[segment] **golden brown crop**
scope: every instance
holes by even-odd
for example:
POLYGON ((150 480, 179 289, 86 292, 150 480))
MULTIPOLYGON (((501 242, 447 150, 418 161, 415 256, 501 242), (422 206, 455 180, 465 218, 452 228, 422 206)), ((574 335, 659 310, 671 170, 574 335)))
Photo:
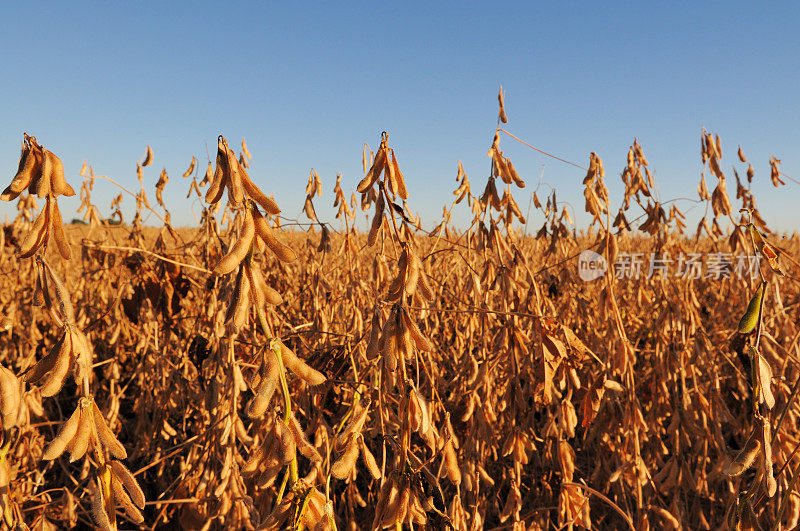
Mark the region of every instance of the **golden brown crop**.
MULTIPOLYGON (((323 200, 322 176, 310 170, 303 208, 308 221, 289 220, 248 174, 252 157, 244 141, 238 156, 223 136, 201 182, 193 177, 187 193, 204 206, 198 227, 174 228, 162 194, 169 180, 165 169, 159 176, 154 207, 148 201, 143 178, 154 157, 150 146, 138 167, 139 191, 122 190, 110 208, 119 219, 125 194, 135 200, 136 214, 129 224, 109 224, 91 198, 96 180, 113 181, 84 165, 80 210, 90 225, 63 224, 56 196, 71 193, 59 158, 26 134, 18 169, 1 199, 18 201, 19 215, 0 232, 0 418, 0 526, 46 529, 71 527, 221 529, 640 529, 793 528, 800 520, 800 499, 793 493, 800 475, 798 279, 799 238, 776 238, 757 209, 753 189, 725 176, 720 136, 701 131, 701 159, 714 191, 702 173, 697 195, 709 208, 691 236, 678 202, 659 197, 654 172, 638 140, 632 140, 621 176, 624 193, 614 204, 602 158, 594 152, 575 177, 592 223, 579 233, 572 228, 575 212, 542 182, 521 196, 525 183, 503 149, 508 138, 505 93, 500 89, 498 127, 491 138, 489 176, 477 197, 460 161, 454 199, 429 233, 414 212, 414 186, 408 186, 387 132, 374 150, 364 144, 361 179, 336 178, 333 201, 340 227, 319 218, 313 202, 323 200), (693 275, 687 260, 691 254, 764 257, 749 275, 693 275), (627 275, 618 260, 633 253, 652 254, 686 266, 682 274, 627 275), (596 281, 581 281, 575 262, 583 250, 594 250, 610 269, 596 281), (450 221, 454 208, 468 208, 473 222, 465 229, 450 221), (353 229, 359 205, 371 218, 368 233, 353 229), (159 227, 143 226, 145 210, 162 220, 159 227)), ((783 184, 779 159, 770 157, 770 182, 783 184)), ((754 170, 739 147, 736 159, 752 183, 754 170)), ((192 176, 199 161, 193 156, 184 177, 192 176)))

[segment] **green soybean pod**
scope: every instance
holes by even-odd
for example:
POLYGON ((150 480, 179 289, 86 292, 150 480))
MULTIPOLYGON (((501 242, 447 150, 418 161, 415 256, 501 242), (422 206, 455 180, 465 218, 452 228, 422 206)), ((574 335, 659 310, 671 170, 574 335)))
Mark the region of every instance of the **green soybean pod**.
POLYGON ((762 305, 765 286, 767 283, 762 281, 749 303, 746 311, 739 322, 738 331, 743 334, 749 333, 754 329, 758 322, 759 313, 762 305))

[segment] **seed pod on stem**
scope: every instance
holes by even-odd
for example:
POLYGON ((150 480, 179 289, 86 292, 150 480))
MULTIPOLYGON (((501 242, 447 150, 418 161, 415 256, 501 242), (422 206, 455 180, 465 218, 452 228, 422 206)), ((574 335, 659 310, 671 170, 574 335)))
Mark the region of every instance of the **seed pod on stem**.
POLYGON ((29 187, 34 175, 38 175, 41 171, 42 156, 40 148, 33 137, 30 137, 26 134, 17 172, 11 183, 3 192, 0 198, 5 201, 9 201, 17 198, 23 190, 29 187))
POLYGON ((384 219, 383 213, 385 209, 385 205, 383 195, 380 195, 377 201, 375 213, 373 219, 368 236, 367 242, 370 247, 374 245, 377 239, 378 234, 384 219))
POLYGON ((254 207, 252 214, 256 233, 277 257, 280 261, 288 263, 295 261, 297 257, 295 253, 292 249, 281 242, 276 236, 264 217, 254 207))
POLYGON ((745 334, 751 332, 756 327, 761 310, 766 283, 762 281, 751 299, 746 310, 739 323, 738 328, 739 333, 745 334))
POLYGON ((363 179, 359 183, 357 187, 357 192, 364 194, 376 183, 386 166, 386 138, 389 136, 384 136, 380 147, 376 155, 373 163, 369 171, 363 179))
POLYGON ((255 390, 255 395, 248 405, 246 411, 247 415, 252 418, 260 417, 267 409, 279 382, 279 367, 273 355, 268 352, 264 359, 261 369, 261 378, 255 390))
POLYGON ((34 255, 40 249, 46 246, 50 234, 51 218, 51 200, 48 195, 45 206, 43 210, 36 219, 30 231, 23 240, 19 249, 19 256, 22 258, 28 258, 34 255))
POLYGON ((303 431, 296 417, 292 414, 290 421, 289 427, 291 434, 293 437, 297 448, 301 454, 313 462, 322 462, 322 458, 318 451, 310 442, 303 431))
POLYGON ((361 404, 353 414, 345 427, 337 437, 335 441, 334 448, 340 450, 345 447, 351 435, 356 433, 360 433, 364 425, 368 415, 370 402, 366 399, 364 399, 361 404))
POLYGON ((374 479, 380 479, 382 476, 381 471, 373 454, 366 445, 363 435, 359 433, 358 438, 359 446, 363 460, 367 468, 374 479))
POLYGON ((51 157, 52 170, 51 177, 51 191, 54 196, 63 195, 69 197, 76 195, 74 189, 66 182, 63 171, 63 165, 61 160, 54 153, 47 151, 48 156, 51 157))
POLYGON ((344 479, 350 475, 354 469, 359 449, 357 441, 359 434, 353 433, 348 437, 344 452, 333 464, 331 468, 332 475, 339 479, 344 479))
POLYGON ((254 218, 250 209, 245 209, 242 231, 239 238, 231 247, 229 251, 218 263, 214 269, 214 274, 223 275, 232 272, 245 258, 250 250, 251 245, 255 233, 254 218))
POLYGON ((283 364, 294 373, 310 385, 320 385, 327 380, 325 376, 309 366, 302 360, 289 348, 280 341, 281 351, 280 352, 283 364))
MULTIPOLYGON (((228 180, 228 171, 226 170, 227 160, 227 156, 222 145, 222 137, 218 137, 218 151, 216 157, 216 166, 212 177, 210 181, 210 185, 205 197, 205 201, 210 204, 216 204, 222 197, 226 186, 230 186, 228 180)), ((207 172, 207 176, 211 168, 210 164, 207 172)))
POLYGON ((229 176, 228 180, 229 184, 229 199, 232 204, 240 204, 244 199, 244 191, 240 166, 233 150, 228 147, 223 137, 222 142, 225 143, 227 160, 226 166, 229 172, 229 176))
POLYGON ((4 366, 0 366, 0 413, 2 420, 2 429, 7 430, 16 426, 22 399, 22 388, 20 380, 15 376, 13 372, 4 366))

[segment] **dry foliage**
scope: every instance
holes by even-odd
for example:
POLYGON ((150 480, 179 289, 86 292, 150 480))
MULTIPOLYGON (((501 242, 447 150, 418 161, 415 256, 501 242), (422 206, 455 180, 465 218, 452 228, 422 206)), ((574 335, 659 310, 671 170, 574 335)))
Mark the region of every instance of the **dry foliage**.
MULTIPOLYGON (((348 200, 340 174, 333 190, 341 230, 318 218, 312 200, 323 200, 322 178, 312 168, 305 191, 306 232, 280 230, 280 208, 248 175, 251 155, 243 139, 239 156, 220 135, 216 159, 198 182, 195 156, 182 176, 193 176, 188 195, 206 200, 198 228, 174 229, 162 197, 169 175, 161 169, 154 210, 145 192, 144 171, 154 160, 150 146, 137 169, 140 191, 120 190, 136 201, 136 215, 129 225, 111 225, 90 199, 97 177, 84 163, 80 198, 87 226, 63 226, 56 196, 73 194, 57 157, 26 134, 18 172, 1 199, 18 199, 19 216, 0 233, 1 379, 0 505, 3 528, 59 529, 74 526, 206 529, 573 529, 780 529, 798 525, 800 499, 792 492, 798 476, 798 349, 796 237, 777 244, 758 211, 752 191, 753 170, 740 147, 737 160, 746 165, 747 187, 736 177, 738 212, 729 196, 719 137, 702 130, 702 163, 717 180, 712 193, 702 174, 698 194, 710 209, 693 239, 684 235, 683 215, 673 202, 659 200, 654 174, 639 142, 634 139, 621 175, 626 190, 618 210, 611 205, 602 158, 592 152, 582 185, 592 225, 578 235, 566 206, 539 184, 529 200, 546 221, 533 238, 525 235, 528 217, 515 198, 526 185, 501 147, 508 118, 501 88, 498 125, 489 150, 491 169, 483 191, 476 195, 460 162, 454 199, 433 231, 423 231, 388 133, 362 153, 364 176, 348 200), (751 252, 765 258, 757 280, 659 277, 580 281, 573 258, 590 247, 612 262, 621 253, 751 252), (466 231, 451 226, 451 212, 466 205, 474 219, 466 231), (352 228, 359 207, 373 218, 365 235, 352 228), (145 209, 163 221, 159 229, 141 226, 145 209)), ((771 182, 783 185, 778 159, 770 157, 771 182)), ((110 207, 120 221, 122 192, 110 207)))

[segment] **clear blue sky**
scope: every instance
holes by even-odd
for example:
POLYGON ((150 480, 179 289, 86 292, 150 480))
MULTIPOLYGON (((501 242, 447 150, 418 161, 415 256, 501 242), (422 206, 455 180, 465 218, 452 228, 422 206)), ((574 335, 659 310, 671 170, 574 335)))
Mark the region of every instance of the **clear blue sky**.
MULTIPOLYGON (((172 176, 164 196, 176 225, 195 223, 185 197, 189 182, 180 178, 193 154, 205 167, 207 143, 211 151, 220 132, 237 144, 244 136, 254 156, 250 176, 292 217, 300 214, 308 172, 313 166, 322 176, 325 196, 315 202, 321 219, 333 221, 332 192, 336 172, 342 172, 347 196, 361 177, 362 142, 375 146, 383 129, 389 132, 408 183, 412 209, 421 212, 428 229, 438 222, 443 204, 451 202, 458 160, 462 160, 477 194, 483 189, 489 167, 486 155, 496 122, 496 92, 501 83, 507 91, 508 129, 537 147, 584 165, 593 150, 604 159, 615 205, 620 199, 619 176, 630 141, 637 135, 656 174, 662 199, 695 195, 700 171, 699 138, 701 125, 720 134, 723 142, 723 168, 728 174, 739 143, 756 169, 754 187, 764 218, 780 230, 794 230, 800 220, 798 184, 775 190, 769 182, 769 154, 782 158, 784 172, 800 180, 800 58, 800 8, 797 3, 692 2, 646 3, 573 2, 533 3, 315 3, 273 2, 233 3, 44 2, 33 5, 16 2, 3 5, 4 30, 0 32, 4 85, 1 102, 0 163, 6 186, 16 169, 23 130, 29 132, 62 158, 69 182, 78 190, 81 161, 135 189, 135 166, 149 143, 155 151, 155 163, 145 174, 150 194, 162 166, 172 176)), ((530 187, 515 196, 525 206, 544 164, 544 179, 558 188, 559 197, 583 211, 581 172, 506 139, 502 145, 530 187)), ((93 200, 106 212, 116 189, 98 181, 93 200)), ((78 201, 61 201, 65 218, 73 217, 78 201)), ((15 206, 3 205, 0 214, 13 218, 15 206)), ((542 216, 534 216, 530 223, 539 228, 542 216)))

